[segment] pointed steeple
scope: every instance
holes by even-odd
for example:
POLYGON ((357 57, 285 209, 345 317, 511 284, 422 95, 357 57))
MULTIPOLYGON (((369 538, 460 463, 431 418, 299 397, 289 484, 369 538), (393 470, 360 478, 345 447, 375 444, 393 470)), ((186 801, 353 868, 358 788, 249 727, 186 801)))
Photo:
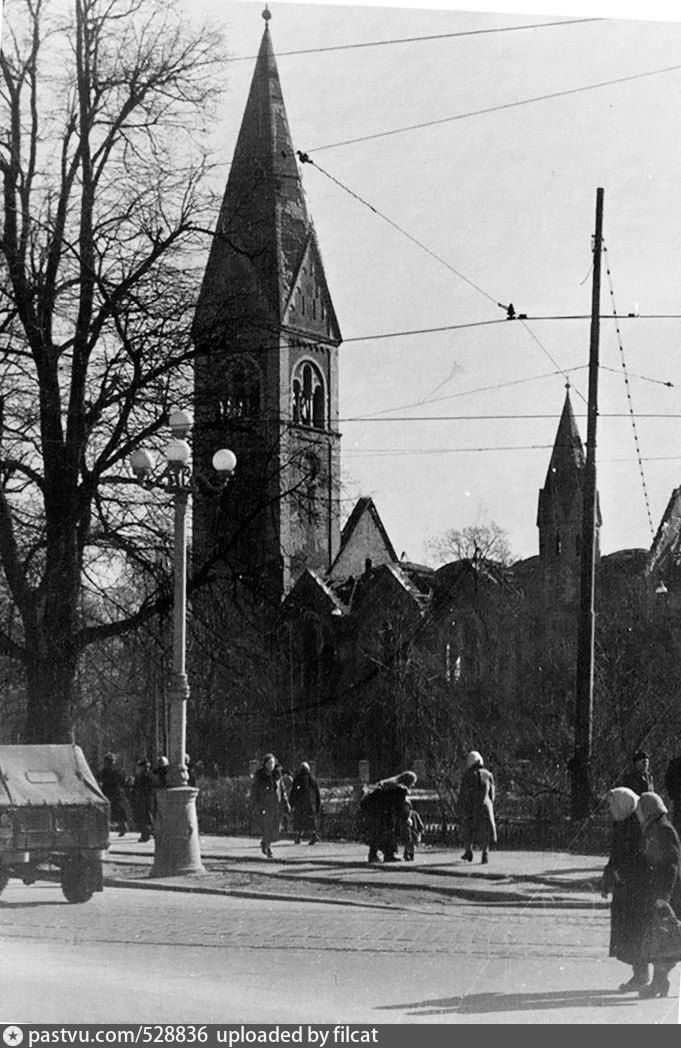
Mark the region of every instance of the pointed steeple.
POLYGON ((304 569, 327 572, 340 546, 339 330, 304 192, 291 136, 269 26, 269 10, 264 9, 265 26, 195 314, 192 334, 196 349, 194 372, 194 459, 209 468, 213 448, 226 445, 234 450, 240 466, 218 510, 197 499, 194 505, 194 543, 197 560, 219 551, 236 576, 268 592, 268 599, 278 600, 304 569))
POLYGON ((286 319, 305 258, 314 269, 317 300, 314 319, 325 321, 314 333, 337 342, 341 340, 305 198, 289 126, 269 26, 270 11, 266 8, 263 14, 266 22, 196 312, 194 330, 195 338, 222 339, 251 319, 260 325, 277 327, 286 319))
POLYGON ((542 504, 550 497, 558 499, 564 513, 568 513, 573 500, 576 489, 581 487, 581 478, 585 465, 585 452, 575 420, 568 385, 551 457, 547 472, 544 488, 540 494, 538 524, 541 528, 542 504))
MULTIPOLYGON (((539 494, 537 525, 539 531, 540 555, 549 561, 560 560, 578 563, 581 539, 582 519, 582 499, 586 459, 585 452, 575 419, 570 396, 569 382, 544 485, 539 494)), ((598 529, 601 523, 600 509, 597 502, 596 523, 598 529)))

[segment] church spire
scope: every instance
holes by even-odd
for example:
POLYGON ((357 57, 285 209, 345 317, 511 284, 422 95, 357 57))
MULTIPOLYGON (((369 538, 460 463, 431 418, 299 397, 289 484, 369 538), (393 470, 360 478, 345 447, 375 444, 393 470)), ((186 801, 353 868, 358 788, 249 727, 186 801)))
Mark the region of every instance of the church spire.
POLYGON ((210 463, 210 447, 230 446, 240 464, 215 520, 215 510, 195 501, 194 549, 212 556, 211 547, 218 545, 237 577, 265 587, 276 600, 304 569, 327 572, 340 545, 340 435, 338 427, 338 349, 341 338, 305 196, 287 117, 266 9, 262 12, 265 24, 231 167, 195 313, 193 335, 196 348, 194 446, 196 459, 210 463))
POLYGON ((266 6, 262 15, 265 25, 215 235, 196 311, 194 330, 196 338, 215 337, 219 326, 226 335, 249 319, 265 322, 265 328, 276 327, 284 320, 304 256, 314 245, 317 285, 329 321, 327 335, 340 342, 340 338, 308 210, 292 139, 269 28, 270 12, 266 6))
MULTIPOLYGON (((540 557, 548 564, 563 564, 576 570, 579 564, 582 524, 582 503, 586 458, 584 448, 575 419, 570 396, 569 382, 544 485, 539 494, 537 522, 539 533, 540 557)), ((601 523, 600 510, 597 502, 596 525, 598 530, 601 523)))
POLYGON ((575 419, 570 396, 570 388, 567 384, 564 404, 547 473, 544 490, 551 489, 560 497, 570 499, 575 485, 579 483, 579 477, 585 466, 585 452, 575 419))

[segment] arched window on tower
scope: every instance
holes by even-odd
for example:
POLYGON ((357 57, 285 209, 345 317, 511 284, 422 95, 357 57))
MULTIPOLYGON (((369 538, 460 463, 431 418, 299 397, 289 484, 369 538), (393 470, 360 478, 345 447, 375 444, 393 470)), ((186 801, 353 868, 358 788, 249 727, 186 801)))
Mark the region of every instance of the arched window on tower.
POLYGON ((292 420, 295 425, 318 429, 324 429, 326 420, 325 403, 326 399, 324 381, 320 370, 313 362, 305 360, 300 362, 294 370, 292 381, 292 420))
POLYGON ((220 403, 221 414, 223 418, 242 419, 252 419, 260 416, 261 392, 261 379, 260 370, 256 362, 250 358, 244 357, 236 360, 231 363, 222 392, 220 403))

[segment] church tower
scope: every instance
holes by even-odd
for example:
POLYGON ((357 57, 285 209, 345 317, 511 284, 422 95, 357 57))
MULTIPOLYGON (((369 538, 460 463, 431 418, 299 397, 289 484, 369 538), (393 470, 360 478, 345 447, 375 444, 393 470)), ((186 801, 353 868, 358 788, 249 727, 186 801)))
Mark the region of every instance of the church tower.
POLYGON ((270 12, 264 9, 266 24, 195 314, 193 337, 196 351, 194 448, 197 469, 208 466, 214 449, 229 446, 238 457, 235 475, 217 507, 214 499, 197 497, 194 509, 194 546, 197 563, 218 553, 235 576, 278 601, 305 567, 326 574, 338 552, 340 541, 340 435, 338 431, 338 349, 341 337, 308 209, 289 128, 269 27, 270 12))
MULTIPOLYGON (((539 531, 539 553, 545 583, 566 600, 575 600, 579 592, 583 494, 586 458, 584 449, 574 416, 568 387, 544 486, 539 493, 537 524, 539 531)), ((597 561, 599 556, 599 531, 601 524, 600 508, 597 499, 595 548, 597 561)))

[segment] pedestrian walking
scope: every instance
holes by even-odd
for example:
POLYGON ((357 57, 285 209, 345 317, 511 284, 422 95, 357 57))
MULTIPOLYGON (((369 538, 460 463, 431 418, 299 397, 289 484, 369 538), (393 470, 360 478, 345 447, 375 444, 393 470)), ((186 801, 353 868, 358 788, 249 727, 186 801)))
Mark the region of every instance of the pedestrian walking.
POLYGON ((290 812, 290 807, 284 789, 282 778, 276 771, 276 757, 269 752, 263 758, 261 767, 254 773, 251 790, 251 807, 261 833, 261 851, 269 858, 273 858, 271 846, 279 837, 282 814, 290 812))
POLYGON ((379 851, 385 864, 400 861, 397 850, 400 843, 406 843, 408 835, 409 800, 409 789, 415 785, 417 777, 413 771, 405 771, 393 777, 380 781, 375 788, 366 794, 360 803, 360 812, 363 822, 365 835, 369 848, 368 863, 376 863, 380 861, 379 851))
POLYGON ((653 978, 649 985, 639 990, 639 997, 667 997, 670 987, 669 974, 681 958, 681 932, 677 922, 681 915, 681 844, 677 833, 667 816, 667 809, 661 797, 652 791, 640 795, 636 811, 642 827, 645 855, 649 865, 651 878, 652 905, 647 906, 648 926, 644 941, 644 956, 653 963, 653 978), (672 944, 661 942, 666 925, 672 944))
POLYGON ((135 825, 140 834, 139 841, 144 842, 148 841, 152 835, 154 804, 154 780, 151 770, 151 762, 147 759, 142 757, 137 763, 137 768, 132 789, 132 802, 135 825))
POLYGON ((632 978, 618 986, 621 991, 638 990, 649 984, 649 965, 643 954, 643 937, 647 926, 649 909, 652 903, 649 866, 645 856, 641 826, 636 813, 639 797, 632 789, 618 786, 607 793, 607 803, 613 822, 609 856, 601 881, 601 893, 604 898, 611 894, 609 955, 632 967, 632 978))
POLYGON ((465 850, 462 858, 466 861, 473 861, 473 849, 476 844, 481 848, 481 863, 488 863, 489 846, 497 840, 494 812, 495 790, 495 782, 491 771, 485 768, 483 759, 479 751, 470 751, 466 758, 466 769, 462 778, 458 799, 458 811, 465 850))
POLYGON ((654 783, 653 776, 650 770, 650 756, 645 750, 638 750, 633 753, 631 765, 623 777, 620 785, 631 789, 639 796, 645 792, 654 792, 654 783))
POLYGON ((97 776, 97 780, 110 805, 110 821, 116 828, 120 837, 125 836, 128 828, 128 823, 132 822, 126 789, 126 776, 122 770, 117 764, 117 756, 112 753, 107 753, 103 760, 103 766, 97 776))
POLYGON ((319 819, 321 811, 321 795, 317 780, 312 776, 309 762, 302 761, 299 770, 292 780, 289 796, 289 802, 292 813, 294 844, 300 844, 303 835, 309 835, 309 844, 313 845, 319 841, 319 819))
POLYGON ((665 775, 665 787, 672 806, 672 822, 677 832, 681 837, 681 755, 671 759, 667 767, 665 775))
MULTIPOLYGON (((293 776, 289 770, 284 768, 278 760, 275 766, 275 776, 281 780, 283 793, 287 800, 290 796, 290 792, 293 780, 293 776)), ((280 832, 281 835, 287 835, 291 832, 292 826, 292 818, 289 804, 289 810, 283 809, 281 817, 280 832)))

